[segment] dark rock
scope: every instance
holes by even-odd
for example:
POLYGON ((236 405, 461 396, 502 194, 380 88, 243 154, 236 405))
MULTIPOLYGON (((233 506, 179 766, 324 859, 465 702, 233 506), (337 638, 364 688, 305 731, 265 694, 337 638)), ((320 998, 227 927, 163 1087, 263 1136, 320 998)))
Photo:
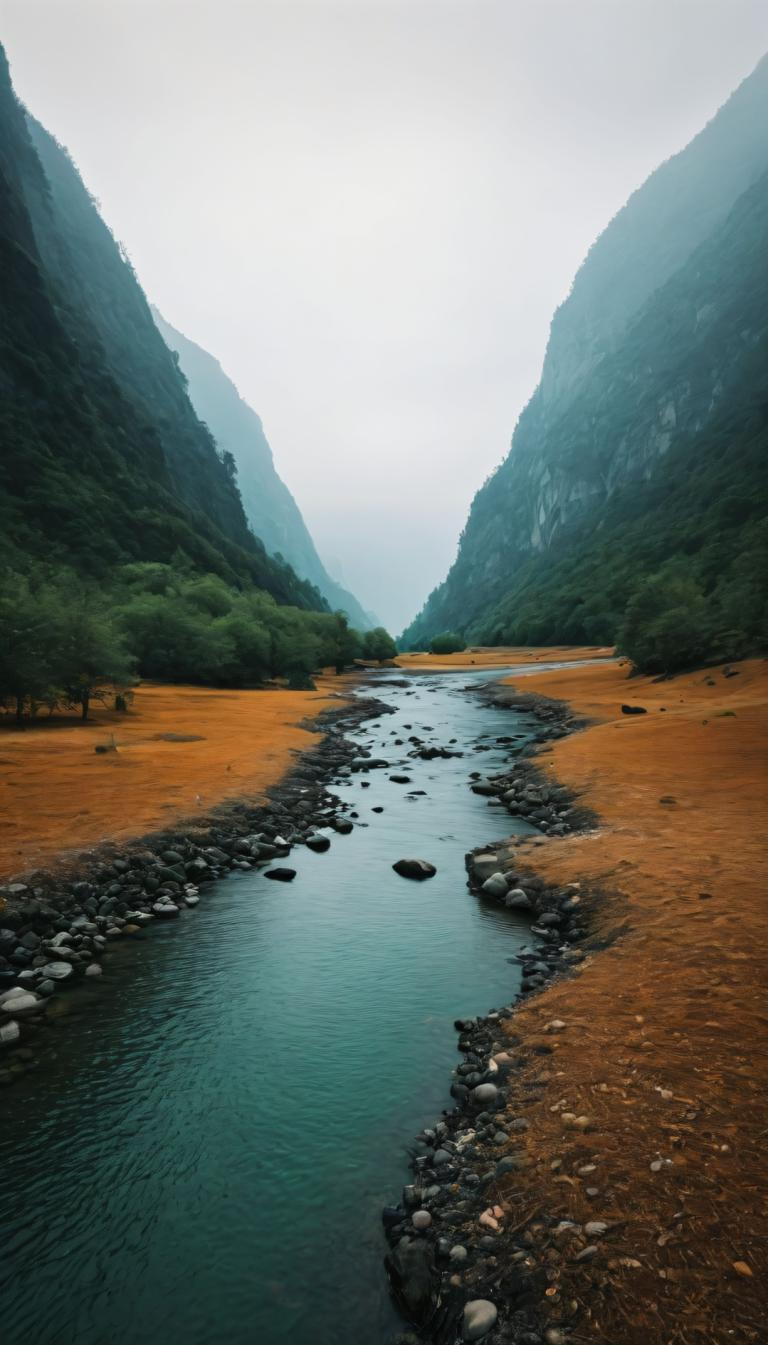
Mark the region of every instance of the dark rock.
POLYGON ((392 865, 393 869, 402 877, 420 881, 430 878, 435 875, 437 871, 434 865, 421 859, 411 859, 405 858, 399 860, 392 865))
POLYGON ((272 869, 266 870, 264 874, 265 877, 276 881, 285 882, 291 882, 296 876, 296 870, 286 867, 280 867, 272 869))
POLYGON ((646 714, 647 711, 644 707, 621 704, 621 712, 626 715, 635 715, 646 714))

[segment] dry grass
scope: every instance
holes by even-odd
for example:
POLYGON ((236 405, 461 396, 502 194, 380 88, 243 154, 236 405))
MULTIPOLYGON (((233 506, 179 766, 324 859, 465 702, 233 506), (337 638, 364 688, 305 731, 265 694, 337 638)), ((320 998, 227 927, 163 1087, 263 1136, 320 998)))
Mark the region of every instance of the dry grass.
POLYGON ((256 800, 286 772, 297 754, 312 744, 314 734, 299 725, 338 703, 332 694, 348 687, 350 678, 323 677, 316 692, 214 690, 180 686, 143 685, 136 691, 131 711, 126 716, 96 707, 91 723, 83 725, 73 718, 45 719, 19 731, 12 724, 0 727, 0 877, 7 878, 70 857, 106 841, 126 841, 207 811, 226 800, 243 797, 256 800), (96 754, 95 746, 108 744, 113 736, 118 751, 96 754), (190 740, 175 741, 161 737, 170 733, 190 740))
POLYGON ((554 986, 522 1007, 513 1023, 525 1063, 515 1086, 516 1108, 524 1098, 530 1166, 506 1193, 521 1212, 534 1202, 568 1220, 605 1220, 610 1226, 593 1261, 576 1265, 568 1255, 548 1261, 552 1317, 568 1319, 571 1301, 580 1303, 578 1340, 627 1345, 716 1345, 768 1339, 768 1294, 765 1277, 768 1236, 764 1151, 768 1134, 768 1039, 765 824, 768 663, 751 661, 729 680, 718 670, 655 684, 610 665, 528 677, 520 688, 565 700, 596 723, 539 756, 542 769, 578 792, 605 823, 596 833, 539 844, 525 857, 548 881, 581 881, 585 902, 596 891, 594 924, 612 945, 592 955, 573 979, 554 986), (583 1136, 562 1123, 563 1111, 590 1117, 590 1129, 583 1136), (647 706, 644 716, 622 716, 621 701, 647 706), (558 1017, 568 1025, 561 1033, 544 1031, 558 1017))
POLYGON ((431 669, 438 670, 446 668, 467 669, 474 667, 506 667, 512 664, 528 664, 587 660, 612 657, 614 652, 610 647, 564 647, 540 649, 520 647, 478 647, 468 649, 456 654, 434 655, 424 652, 401 654, 396 659, 397 664, 404 669, 431 669))

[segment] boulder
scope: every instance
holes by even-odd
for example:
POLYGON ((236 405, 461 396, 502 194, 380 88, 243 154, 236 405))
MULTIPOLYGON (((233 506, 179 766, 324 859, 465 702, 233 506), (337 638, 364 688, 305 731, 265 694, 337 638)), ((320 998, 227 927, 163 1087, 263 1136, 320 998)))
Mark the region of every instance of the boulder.
POLYGON ((507 882, 504 876, 501 872, 496 872, 482 882, 482 891, 490 897, 498 899, 502 899, 506 896, 508 888, 507 882))
POLYGON ((496 1101, 498 1094, 498 1089, 494 1084, 488 1083, 483 1083, 472 1089, 472 1095, 475 1102, 481 1104, 489 1104, 496 1101))
POLYGON ((494 1326, 498 1317, 498 1311, 496 1307, 491 1301, 479 1299, 470 1301, 465 1305, 462 1323, 462 1340, 467 1341, 474 1341, 482 1339, 494 1326))
POLYGON ((319 835, 311 835, 306 838, 306 846, 311 850, 317 853, 321 853, 327 851, 330 847, 331 843, 329 838, 324 835, 319 835))
POLYGON ((435 866, 423 859, 403 858, 394 863, 392 867, 400 876, 418 881, 422 881, 435 875, 437 871, 435 866))
POLYGON ((282 882, 291 882, 296 876, 296 870, 286 867, 278 867, 264 871, 264 876, 269 879, 282 882))
POLYGON ((38 968, 42 979, 46 979, 54 981, 62 981, 70 977, 73 973, 73 967, 69 963, 62 961, 51 961, 38 968))

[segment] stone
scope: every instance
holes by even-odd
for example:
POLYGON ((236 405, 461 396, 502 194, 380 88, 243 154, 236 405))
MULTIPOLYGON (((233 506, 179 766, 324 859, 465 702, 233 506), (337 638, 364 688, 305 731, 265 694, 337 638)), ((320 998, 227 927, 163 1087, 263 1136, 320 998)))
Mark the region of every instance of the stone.
POLYGON ((452 1156, 450 1152, 443 1148, 438 1148, 435 1152, 432 1158, 432 1166, 437 1167, 448 1165, 452 1160, 452 1156))
POLYGON ((432 1217, 428 1210, 421 1209, 414 1212, 411 1221, 414 1228, 418 1231, 424 1231, 430 1227, 432 1223, 432 1217))
POLYGON ((84 973, 86 977, 93 978, 101 976, 103 973, 102 968, 98 963, 94 962, 87 965, 84 973))
POLYGON ((8 1046, 12 1045, 20 1039, 20 1028, 16 1021, 12 1019, 8 1021, 0 1024, 0 1046, 8 1046))
POLYGON ((517 888, 507 891, 504 901, 507 908, 513 909, 532 910, 532 904, 527 894, 523 889, 517 888))
POLYGON ((474 1341, 482 1339, 494 1326, 498 1317, 498 1311, 495 1305, 489 1300, 471 1300, 465 1305, 462 1323, 462 1340, 467 1341, 474 1341))
POLYGON ((296 870, 286 867, 277 867, 277 868, 266 870, 264 876, 269 879, 282 882, 292 882, 296 876, 296 870))
POLYGON ((404 858, 395 862, 392 867, 400 876, 417 881, 423 881, 435 875, 437 871, 434 865, 422 859, 413 859, 404 858))
POLYGON ((462 1264, 466 1262, 468 1258, 468 1253, 467 1248, 460 1244, 456 1244, 451 1250, 449 1254, 450 1261, 456 1264, 462 1264))
POLYGON ((621 710, 622 714, 629 715, 639 715, 646 714, 647 712, 646 708, 640 706, 621 704, 621 710))
MULTIPOLYGON (((173 918, 179 916, 179 909, 173 902, 165 901, 159 901, 152 904, 152 910, 155 915, 161 918, 173 918)), ((106 933, 107 937, 112 936, 112 929, 107 929, 106 933)))
POLYGON ((590 1221, 584 1225, 584 1231, 589 1236, 602 1236, 608 1231, 608 1224, 603 1221, 590 1221))
POLYGON ((488 1104, 494 1102, 498 1095, 498 1090, 496 1086, 490 1083, 484 1083, 475 1087, 472 1091, 474 1101, 480 1104, 488 1104))
POLYGON ((404 775, 397 774, 389 777, 391 782, 398 784, 406 784, 411 783, 411 777, 404 775))
POLYGON ((36 995, 26 992, 24 992, 19 995, 14 997, 1 1006, 2 1012, 9 1014, 20 1015, 25 1015, 40 1009, 42 1006, 42 1001, 38 999, 36 995))
POLYGON ((306 840, 306 846, 314 852, 319 853, 327 851, 330 847, 331 843, 329 837, 322 835, 309 835, 306 840))
POLYGON ((62 981, 70 977, 73 973, 73 967, 69 963, 61 961, 52 961, 43 965, 39 970, 42 978, 54 981, 62 981))
POLYGON ((502 899, 506 896, 508 889, 507 881, 501 872, 496 872, 482 882, 481 889, 484 893, 493 898, 502 899))

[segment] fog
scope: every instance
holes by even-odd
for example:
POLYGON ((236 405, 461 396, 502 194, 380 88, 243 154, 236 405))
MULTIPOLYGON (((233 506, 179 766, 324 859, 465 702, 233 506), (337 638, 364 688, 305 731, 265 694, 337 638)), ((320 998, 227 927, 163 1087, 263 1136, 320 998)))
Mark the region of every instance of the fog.
POLYGON ((449 567, 473 493, 505 454, 513 426, 539 375, 550 317, 594 237, 648 173, 695 134, 768 47, 768 9, 763 0, 330 0, 235 3, 225 0, 3 0, 3 33, 18 93, 72 154, 150 297, 172 323, 216 356, 263 419, 279 470, 294 493, 328 567, 395 631, 402 629, 449 567))

